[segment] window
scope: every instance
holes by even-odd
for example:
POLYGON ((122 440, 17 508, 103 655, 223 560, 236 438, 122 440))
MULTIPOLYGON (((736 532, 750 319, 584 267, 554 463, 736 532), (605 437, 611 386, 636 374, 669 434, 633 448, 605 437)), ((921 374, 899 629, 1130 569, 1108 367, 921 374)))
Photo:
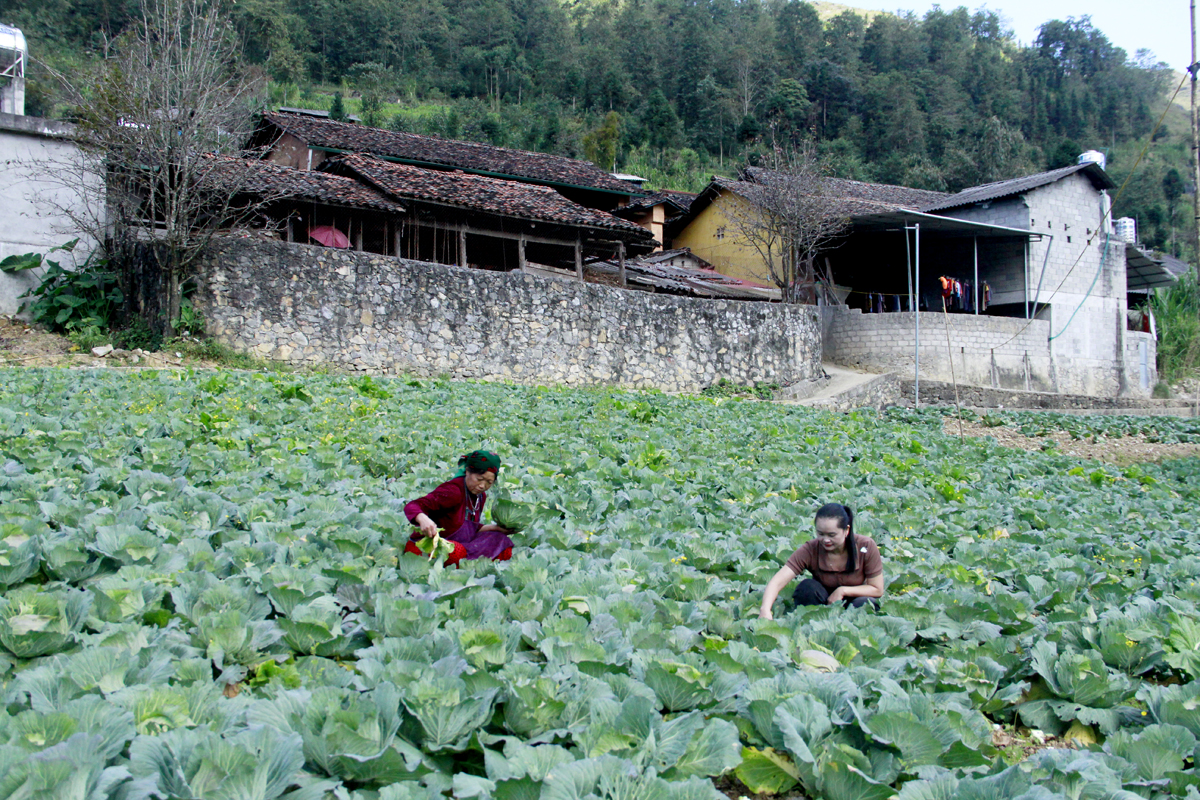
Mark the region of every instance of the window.
POLYGON ((722 226, 717 228, 715 236, 716 236, 716 239, 721 240, 725 237, 726 227, 722 226))

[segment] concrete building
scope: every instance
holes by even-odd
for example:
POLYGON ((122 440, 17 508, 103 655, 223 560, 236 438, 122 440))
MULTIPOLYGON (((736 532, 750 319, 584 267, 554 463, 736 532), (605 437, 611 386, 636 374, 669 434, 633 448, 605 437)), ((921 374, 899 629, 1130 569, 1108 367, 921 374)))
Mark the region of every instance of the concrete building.
MULTIPOLYGON (((830 180, 832 194, 850 223, 848 233, 819 259, 840 301, 823 309, 823 348, 826 361, 880 372, 895 371, 924 378, 1006 388, 1103 396, 1148 395, 1157 381, 1155 335, 1130 324, 1128 293, 1171 284, 1175 279, 1160 262, 1116 237, 1111 222, 1108 192, 1115 187, 1099 162, 1084 158, 1075 166, 970 188, 953 195, 877 184, 830 180)), ((756 180, 757 169, 746 169, 738 182, 717 177, 676 224, 667 226, 671 247, 689 247, 726 275, 760 277, 762 258, 738 236, 722 208, 745 200, 738 187, 756 180)))
MULTIPOLYGON (((80 186, 80 155, 69 125, 38 118, 0 112, 0 177, 5 188, 0 194, 0 258, 32 252, 43 252, 81 236, 72 219, 72 211, 82 215, 87 211, 89 199, 94 203, 100 196, 98 175, 91 186, 80 186)), ((37 284, 38 276, 29 272, 13 274, 0 273, 0 314, 15 314, 21 303, 19 296, 37 284)), ((94 248, 90 241, 81 241, 73 253, 60 252, 54 255, 64 266, 81 263, 94 248)))

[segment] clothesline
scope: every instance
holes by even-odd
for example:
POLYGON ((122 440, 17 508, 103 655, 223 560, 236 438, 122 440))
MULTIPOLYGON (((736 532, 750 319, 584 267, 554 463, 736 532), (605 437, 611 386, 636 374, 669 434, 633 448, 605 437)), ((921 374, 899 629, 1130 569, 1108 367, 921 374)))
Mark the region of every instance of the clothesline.
MULTIPOLYGON (((976 299, 971 282, 945 276, 938 278, 941 285, 941 296, 948 311, 971 313, 986 311, 991 302, 991 286, 985 280, 981 285, 982 294, 978 302, 979 307, 976 311, 976 299)), ((908 293, 868 291, 851 289, 846 292, 847 296, 853 294, 867 296, 867 313, 884 313, 888 312, 911 311, 912 299, 908 293)), ((930 310, 936 310, 937 302, 930 302, 930 298, 938 295, 918 294, 918 306, 930 310)))

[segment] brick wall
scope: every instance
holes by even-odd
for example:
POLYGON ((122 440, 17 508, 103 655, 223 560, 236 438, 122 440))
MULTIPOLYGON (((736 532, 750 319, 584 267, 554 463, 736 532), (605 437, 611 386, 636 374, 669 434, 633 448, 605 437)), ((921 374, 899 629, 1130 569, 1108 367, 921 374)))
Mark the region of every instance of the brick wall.
MULTIPOLYGON (((921 312, 920 317, 920 374, 924 378, 1014 389, 1055 391, 1055 375, 1047 341, 1048 323, 1043 320, 1031 320, 980 315, 921 312), (947 324, 949 328, 949 346, 947 342, 947 324)), ((822 310, 824 357, 831 362, 875 372, 897 371, 903 376, 913 375, 915 362, 915 320, 912 312, 871 314, 843 307, 827 307, 822 310)))

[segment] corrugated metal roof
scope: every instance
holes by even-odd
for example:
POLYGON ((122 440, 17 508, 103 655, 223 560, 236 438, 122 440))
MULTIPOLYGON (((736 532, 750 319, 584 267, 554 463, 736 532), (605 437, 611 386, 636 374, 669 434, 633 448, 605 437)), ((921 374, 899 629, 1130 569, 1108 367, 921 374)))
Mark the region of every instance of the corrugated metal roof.
POLYGON ((924 206, 919 209, 927 212, 940 211, 985 202, 1023 193, 1033 189, 1053 183, 1075 173, 1082 173, 1089 178, 1097 189, 1113 189, 1116 185, 1102 168, 1097 164, 1090 162, 1049 171, 967 188, 958 193, 924 206))
POLYGON ((1187 264, 1171 256, 1172 266, 1165 264, 1166 256, 1158 256, 1142 249, 1131 243, 1127 243, 1125 248, 1126 258, 1127 290, 1139 291, 1170 286, 1178 281, 1178 274, 1171 268, 1181 264, 1186 272, 1187 264))

